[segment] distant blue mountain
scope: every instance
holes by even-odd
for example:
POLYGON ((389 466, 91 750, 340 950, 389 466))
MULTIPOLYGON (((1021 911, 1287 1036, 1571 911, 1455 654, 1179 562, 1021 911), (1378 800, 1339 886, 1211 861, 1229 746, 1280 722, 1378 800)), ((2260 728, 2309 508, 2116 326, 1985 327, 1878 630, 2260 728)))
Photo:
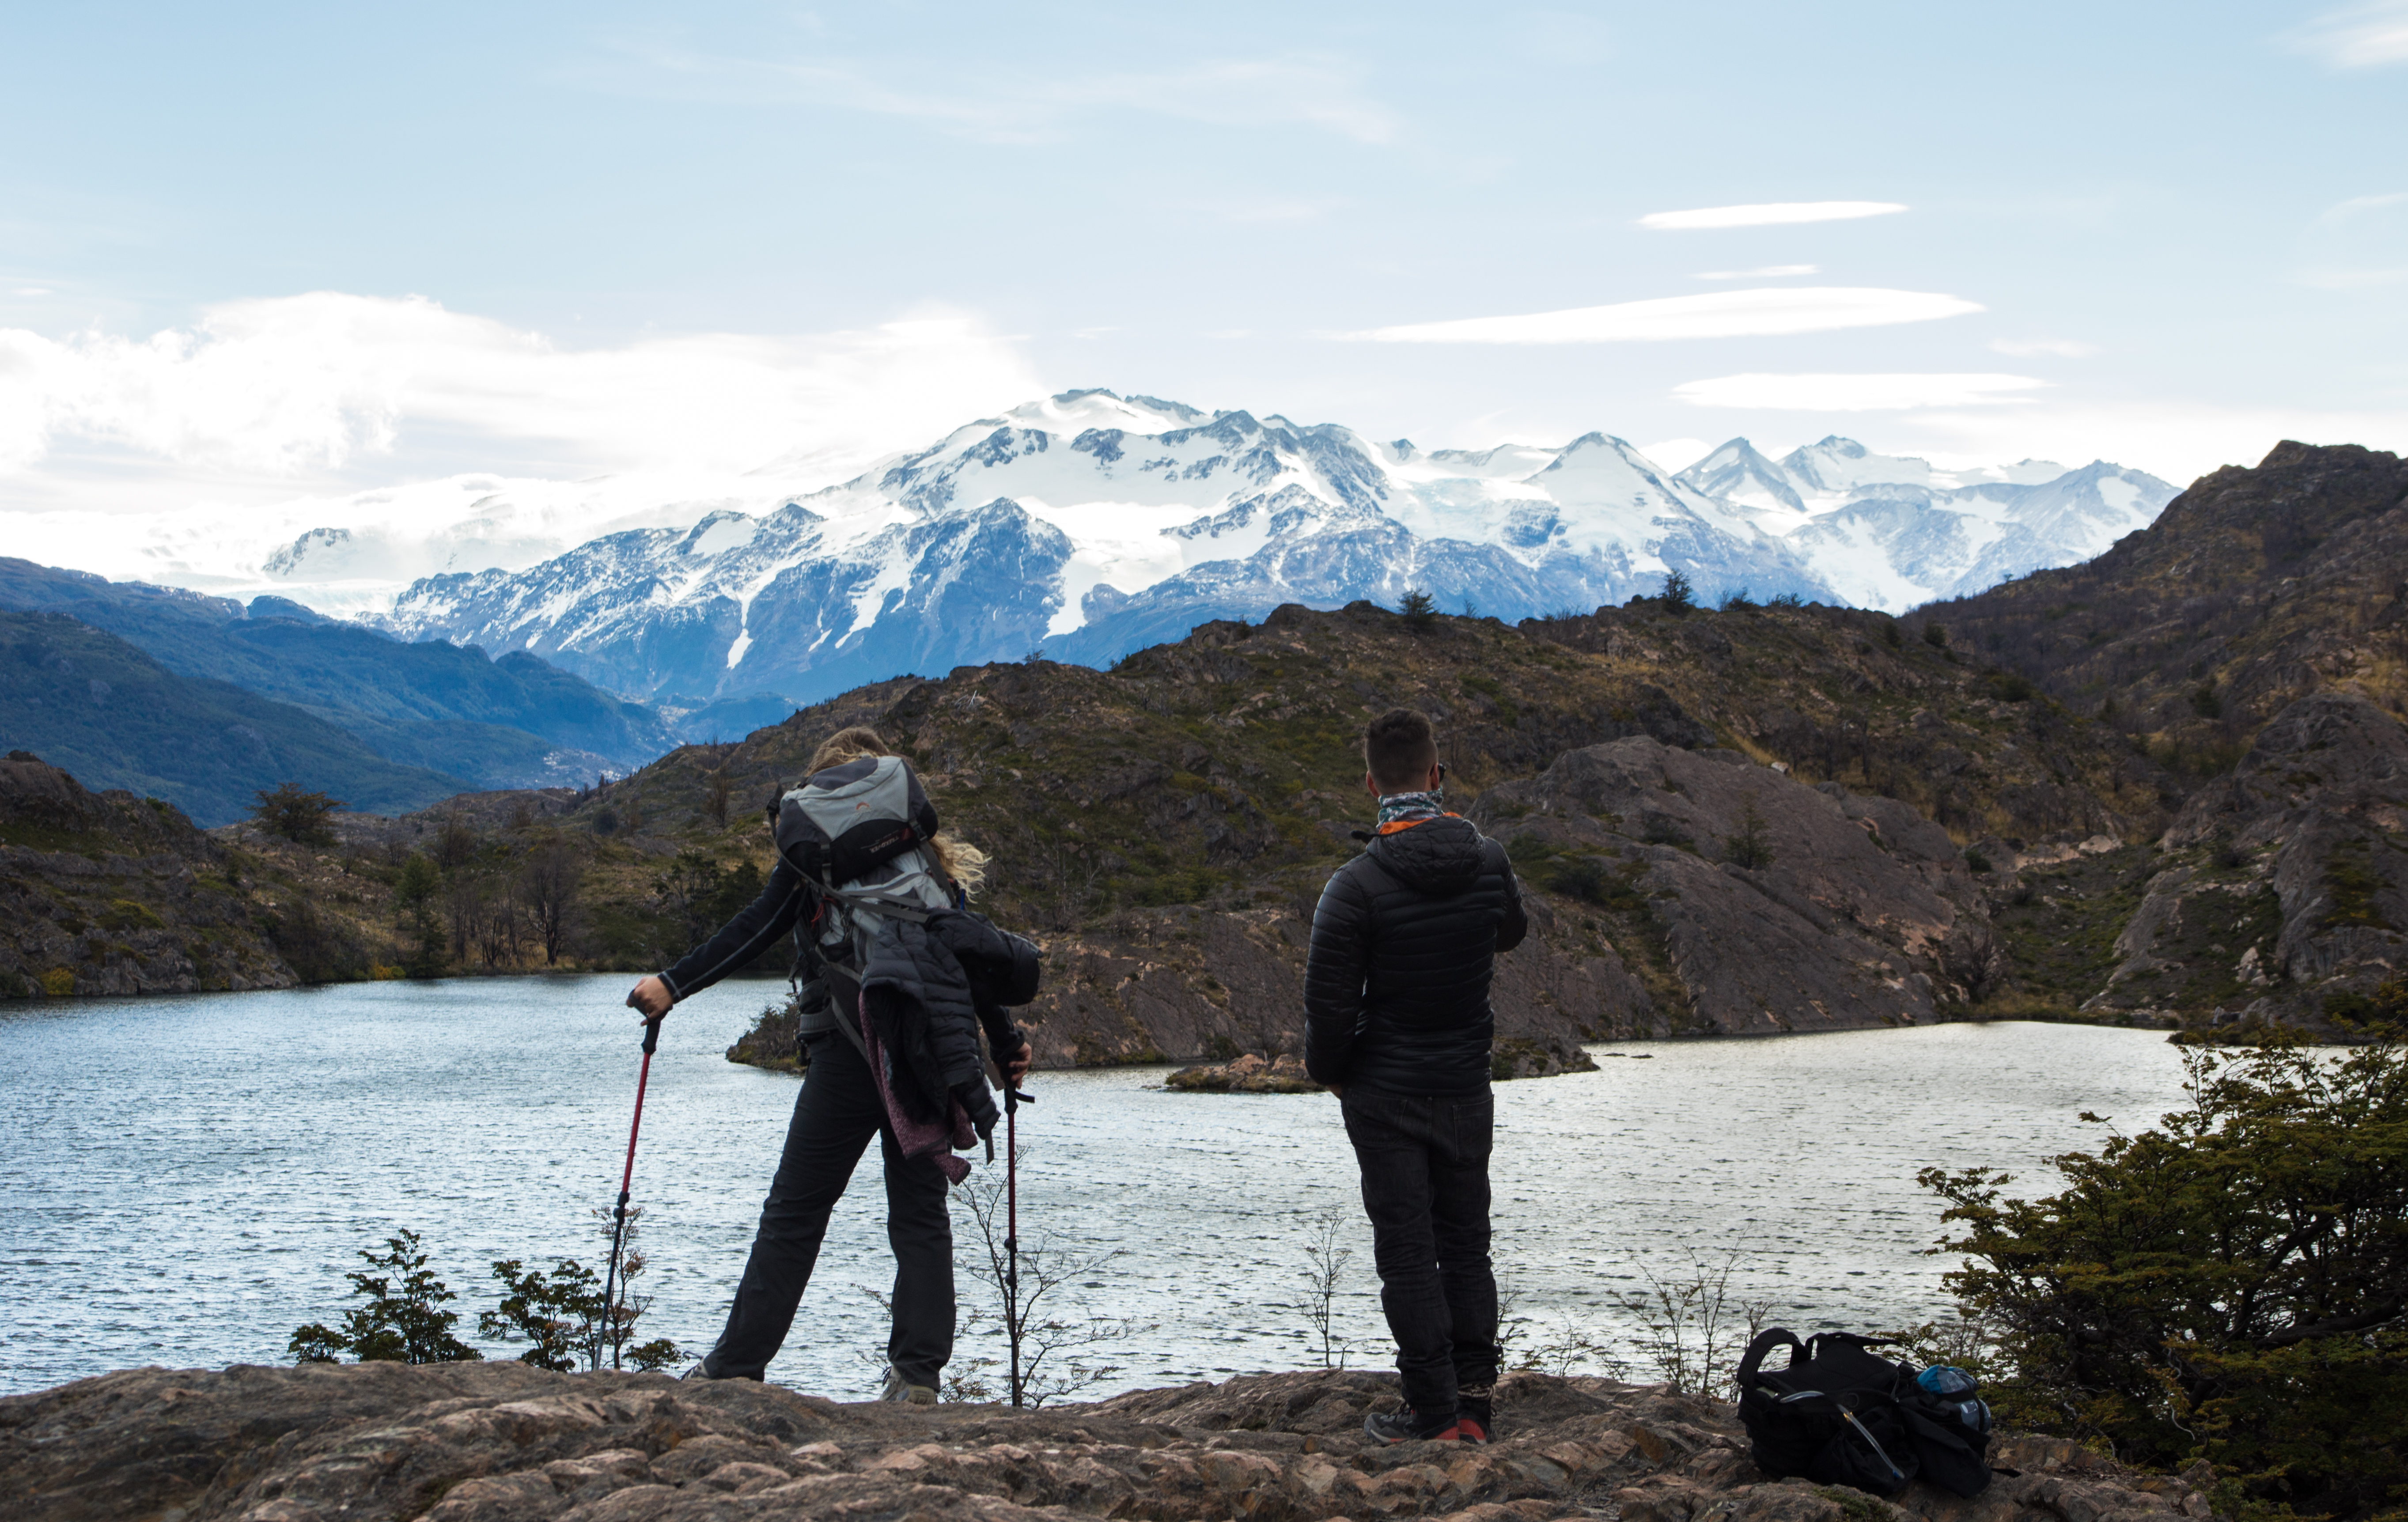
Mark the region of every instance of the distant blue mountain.
POLYGON ((379 757, 485 788, 570 784, 604 770, 624 774, 674 748, 678 740, 658 714, 522 651, 490 660, 482 650, 435 640, 410 644, 360 625, 331 621, 288 599, 263 596, 247 607, 228 599, 0 558, 0 609, 62 613, 123 639, 178 676, 219 682, 292 705, 355 739, 379 757))

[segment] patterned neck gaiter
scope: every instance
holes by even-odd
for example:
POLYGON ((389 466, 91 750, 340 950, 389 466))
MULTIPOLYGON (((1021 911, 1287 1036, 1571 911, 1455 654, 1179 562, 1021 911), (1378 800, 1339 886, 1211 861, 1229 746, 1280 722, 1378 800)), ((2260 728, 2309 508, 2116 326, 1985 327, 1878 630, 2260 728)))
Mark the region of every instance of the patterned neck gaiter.
POLYGON ((1443 788, 1422 792, 1410 792, 1381 796, 1378 801, 1378 816, 1375 827, 1383 829, 1392 824, 1417 822, 1443 814, 1443 788))

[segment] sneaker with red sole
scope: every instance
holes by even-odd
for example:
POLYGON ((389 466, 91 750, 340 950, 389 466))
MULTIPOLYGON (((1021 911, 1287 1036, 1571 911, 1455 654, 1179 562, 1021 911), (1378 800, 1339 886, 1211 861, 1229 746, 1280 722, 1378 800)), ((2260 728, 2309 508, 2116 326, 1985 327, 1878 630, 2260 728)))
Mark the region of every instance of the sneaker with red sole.
POLYGON ((1393 1413, 1369 1414, 1363 1425, 1367 1436, 1380 1443, 1393 1444, 1410 1442, 1485 1442, 1485 1437, 1477 1424, 1466 1424, 1455 1414, 1435 1421, 1423 1418, 1409 1406, 1393 1413))

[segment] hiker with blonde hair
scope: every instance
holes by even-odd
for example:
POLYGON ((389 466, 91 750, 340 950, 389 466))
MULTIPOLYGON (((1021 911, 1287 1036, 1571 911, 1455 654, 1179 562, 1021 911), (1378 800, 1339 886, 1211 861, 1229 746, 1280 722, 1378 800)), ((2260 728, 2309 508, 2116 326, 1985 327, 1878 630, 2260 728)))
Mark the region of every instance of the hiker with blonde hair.
POLYGON ((755 1238, 721 1337, 686 1377, 761 1379, 792 1327, 835 1207, 872 1135, 879 1138, 884 1169, 888 1236, 896 1262, 883 1400, 929 1404, 953 1344, 955 1304, 947 1185, 968 1171, 953 1151, 987 1135, 996 1115, 984 1074, 981 1035, 1007 1084, 1017 1086, 1034 1055, 1006 1011, 1035 994, 1036 950, 968 911, 968 897, 982 884, 989 858, 973 845, 938 830, 935 811, 910 768, 872 729, 846 727, 815 751, 809 778, 773 806, 780 858, 761 897, 671 968, 638 981, 626 1001, 648 1021, 755 959, 790 932, 798 941, 799 1040, 807 1071, 755 1238))

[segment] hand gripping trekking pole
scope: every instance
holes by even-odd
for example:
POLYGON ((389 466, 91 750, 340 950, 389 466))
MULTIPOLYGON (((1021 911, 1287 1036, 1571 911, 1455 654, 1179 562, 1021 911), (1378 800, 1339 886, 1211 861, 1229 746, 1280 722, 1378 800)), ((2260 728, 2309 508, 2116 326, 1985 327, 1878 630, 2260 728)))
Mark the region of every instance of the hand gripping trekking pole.
MULTIPOLYGON (((602 1332, 610 1342, 613 1370, 620 1369, 620 1338, 617 1334, 616 1279, 630 1198, 633 1165, 650 1064, 659 1038, 662 1015, 654 1015, 645 1021, 639 1080, 622 1183, 615 1206, 613 1236, 606 1275, 602 1332)), ((598 1368, 599 1347, 595 1350, 594 1363, 598 1368)))

